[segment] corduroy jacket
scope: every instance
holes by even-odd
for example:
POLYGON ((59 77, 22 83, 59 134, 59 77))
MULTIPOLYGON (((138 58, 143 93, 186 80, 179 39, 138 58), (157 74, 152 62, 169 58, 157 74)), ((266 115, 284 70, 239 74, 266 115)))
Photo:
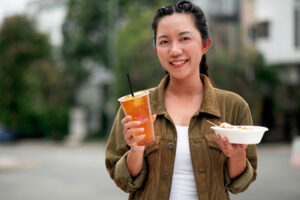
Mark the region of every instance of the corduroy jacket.
MULTIPOLYGON (((215 123, 222 122, 226 122, 235 125, 252 125, 252 120, 248 104, 238 95, 234 93, 214 88, 209 81, 208 77, 201 75, 204 90, 202 103, 200 108, 191 118, 188 131, 191 157, 199 200, 229 200, 228 190, 232 193, 238 193, 247 189, 251 182, 256 179, 257 159, 256 145, 248 145, 246 152, 247 158, 247 163, 245 171, 239 176, 232 180, 228 177, 227 162, 228 158, 223 154, 214 140, 213 136, 214 132, 207 120, 209 120, 215 123)), ((177 137, 175 125, 166 110, 164 100, 164 90, 169 81, 169 76, 167 75, 156 88, 150 89, 150 102, 152 114, 157 115, 154 125, 155 137, 155 141, 145 147, 144 158, 142 170, 137 177, 131 177, 126 165, 126 160, 127 154, 130 148, 125 142, 123 134, 123 128, 121 121, 124 117, 124 113, 120 107, 116 116, 106 148, 105 161, 106 166, 111 178, 115 181, 116 185, 129 194, 129 199, 152 200, 168 200, 171 188, 176 149, 176 143, 177 137)))

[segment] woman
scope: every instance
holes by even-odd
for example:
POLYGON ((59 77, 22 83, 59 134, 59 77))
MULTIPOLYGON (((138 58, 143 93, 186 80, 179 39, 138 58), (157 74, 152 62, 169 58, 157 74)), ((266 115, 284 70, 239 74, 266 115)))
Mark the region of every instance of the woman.
POLYGON ((252 121, 248 105, 240 96, 231 92, 213 88, 207 76, 206 53, 211 45, 212 40, 209 36, 205 16, 201 9, 188 1, 183 1, 159 9, 154 17, 152 26, 154 33, 155 51, 162 66, 168 73, 157 87, 150 90, 151 111, 153 115, 155 134, 155 142, 146 146, 137 146, 136 143, 144 137, 142 136, 133 139, 132 134, 143 131, 142 129, 136 128, 141 122, 131 120, 130 116, 125 117, 121 108, 119 110, 112 128, 106 151, 106 166, 111 177, 119 187, 130 194, 128 199, 195 199, 224 200, 229 199, 228 191, 235 193, 243 192, 256 177, 257 158, 255 145, 248 145, 230 144, 227 139, 216 137, 207 120, 215 122, 226 122, 237 125, 251 125, 252 121))

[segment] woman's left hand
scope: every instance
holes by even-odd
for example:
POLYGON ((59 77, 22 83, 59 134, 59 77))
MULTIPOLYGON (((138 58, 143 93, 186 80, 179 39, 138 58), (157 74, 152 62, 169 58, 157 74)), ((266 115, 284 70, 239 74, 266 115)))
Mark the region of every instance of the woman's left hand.
POLYGON ((236 157, 245 156, 246 154, 246 149, 248 145, 246 144, 233 144, 229 143, 228 138, 224 137, 223 139, 220 135, 214 135, 214 138, 219 147, 222 151, 227 157, 232 158, 236 157))

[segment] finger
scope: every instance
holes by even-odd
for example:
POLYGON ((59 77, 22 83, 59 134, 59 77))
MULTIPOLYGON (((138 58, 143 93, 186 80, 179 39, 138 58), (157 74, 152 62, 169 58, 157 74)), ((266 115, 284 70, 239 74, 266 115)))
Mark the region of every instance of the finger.
POLYGON ((138 142, 143 139, 145 138, 145 134, 140 135, 135 137, 131 134, 130 136, 126 141, 128 145, 132 147, 133 146, 137 146, 137 142, 138 142))
POLYGON ((232 154, 233 148, 233 146, 230 142, 229 144, 228 138, 224 136, 225 137, 221 137, 221 135, 218 139, 220 148, 224 154, 228 157, 232 154))
POLYGON ((133 139, 133 140, 135 143, 140 141, 145 138, 146 135, 144 134, 141 135, 134 138, 133 139))
POLYGON ((154 122, 156 119, 157 115, 152 115, 151 118, 152 118, 152 122, 154 122))
POLYGON ((133 128, 129 130, 125 133, 125 139, 130 140, 131 140, 135 137, 132 135, 136 134, 145 132, 144 131, 144 128, 133 128))
POLYGON ((121 121, 121 122, 123 125, 131 120, 133 118, 129 115, 127 116, 125 116, 121 121))
POLYGON ((131 121, 133 122, 128 122, 124 124, 124 128, 125 130, 130 129, 134 127, 136 127, 140 125, 142 123, 139 121, 131 121))
POLYGON ((223 138, 224 143, 226 144, 230 144, 228 139, 225 135, 223 138))
POLYGON ((220 135, 214 135, 214 138, 216 142, 221 150, 223 149, 222 140, 220 135))
POLYGON ((227 152, 231 152, 233 149, 233 144, 229 143, 229 141, 227 137, 224 137, 222 141, 224 148, 226 151, 227 152))

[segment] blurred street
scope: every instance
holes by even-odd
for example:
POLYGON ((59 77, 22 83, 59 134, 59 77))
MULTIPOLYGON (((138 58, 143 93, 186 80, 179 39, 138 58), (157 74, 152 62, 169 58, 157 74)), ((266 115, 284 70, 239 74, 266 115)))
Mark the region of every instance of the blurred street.
MULTIPOLYGON (((100 143, 86 144, 75 147, 60 145, 54 143, 44 142, 20 142, 22 143, 0 145, 0 200, 79 200, 86 199, 93 200, 102 199, 114 200, 127 199, 127 194, 117 188, 107 174, 104 163, 104 155, 105 143, 100 143)), ((251 185, 247 191, 241 194, 232 196, 233 200, 300 200, 300 168, 290 168, 291 145, 283 144, 261 144, 258 146, 259 162, 258 176, 255 183, 251 185)))

